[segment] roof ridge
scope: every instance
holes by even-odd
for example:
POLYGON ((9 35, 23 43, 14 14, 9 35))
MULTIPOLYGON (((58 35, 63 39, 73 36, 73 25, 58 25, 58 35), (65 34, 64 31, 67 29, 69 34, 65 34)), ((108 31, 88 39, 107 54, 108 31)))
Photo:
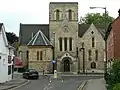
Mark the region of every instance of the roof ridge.
POLYGON ((36 37, 33 42, 32 44, 33 46, 39 34, 39 30, 36 34, 37 34, 36 37))
POLYGON ((50 45, 53 45, 51 43, 45 35, 43 33, 44 38, 47 40, 50 45))
POLYGON ((44 38, 43 35, 43 34, 40 29, 40 32, 43 39, 46 45, 47 45, 47 43, 44 38))

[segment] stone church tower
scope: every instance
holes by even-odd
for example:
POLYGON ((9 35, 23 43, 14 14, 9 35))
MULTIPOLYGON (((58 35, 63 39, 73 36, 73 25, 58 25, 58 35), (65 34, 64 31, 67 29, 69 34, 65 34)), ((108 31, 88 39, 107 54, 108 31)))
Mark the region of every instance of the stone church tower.
POLYGON ((57 68, 58 72, 77 72, 78 65, 76 53, 77 38, 78 34, 77 35, 78 29, 78 2, 51 2, 49 6, 49 26, 50 40, 55 48, 54 50, 55 54, 54 58, 57 62, 57 68))

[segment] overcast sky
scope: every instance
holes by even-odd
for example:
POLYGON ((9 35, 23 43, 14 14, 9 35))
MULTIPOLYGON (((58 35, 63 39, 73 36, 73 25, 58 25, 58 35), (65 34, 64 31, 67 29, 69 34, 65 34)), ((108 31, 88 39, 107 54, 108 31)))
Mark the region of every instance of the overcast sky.
POLYGON ((120 0, 0 0, 0 23, 4 23, 6 31, 9 32, 14 32, 18 37, 19 33, 19 25, 20 23, 29 24, 48 24, 49 22, 49 3, 52 2, 78 2, 79 4, 79 17, 84 16, 86 15, 84 14, 96 12, 103 13, 104 11, 104 9, 89 9, 90 6, 105 7, 106 7, 108 12, 109 12, 109 15, 115 18, 118 16, 118 10, 120 7, 120 0))

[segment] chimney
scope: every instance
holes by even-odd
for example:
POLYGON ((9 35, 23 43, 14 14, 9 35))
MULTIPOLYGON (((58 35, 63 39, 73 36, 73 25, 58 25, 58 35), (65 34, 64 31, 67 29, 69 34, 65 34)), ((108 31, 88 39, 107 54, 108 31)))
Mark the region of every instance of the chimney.
POLYGON ((120 17, 120 8, 118 11, 120 17))

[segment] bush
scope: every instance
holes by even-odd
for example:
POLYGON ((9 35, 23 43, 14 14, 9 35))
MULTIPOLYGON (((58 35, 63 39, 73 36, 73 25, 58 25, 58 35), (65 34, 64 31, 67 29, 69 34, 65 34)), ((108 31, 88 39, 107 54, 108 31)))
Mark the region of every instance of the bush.
MULTIPOLYGON (((116 62, 114 62, 114 64, 112 65, 112 68, 110 69, 110 71, 109 71, 109 75, 107 75, 107 80, 106 81, 112 89, 114 87, 115 89, 114 90, 120 90, 120 89, 116 89, 116 88, 118 88, 118 83, 120 83, 120 61, 118 60, 116 62), (115 86, 115 87, 114 86, 115 86)), ((120 84, 119 85, 120 85, 120 84)), ((110 89, 111 90, 111 89, 110 89)))

